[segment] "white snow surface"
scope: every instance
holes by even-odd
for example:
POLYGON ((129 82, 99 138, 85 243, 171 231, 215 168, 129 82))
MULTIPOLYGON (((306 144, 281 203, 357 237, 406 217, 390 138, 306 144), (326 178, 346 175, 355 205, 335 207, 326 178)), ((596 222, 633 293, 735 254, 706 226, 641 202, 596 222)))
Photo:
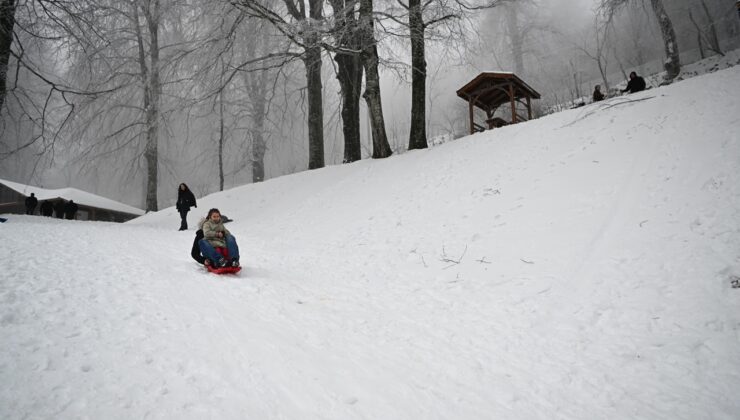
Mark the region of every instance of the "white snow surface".
POLYGON ((740 66, 658 88, 461 139, 431 149, 291 175, 198 198, 199 207, 190 213, 190 231, 178 232, 179 219, 173 207, 124 224, 61 220, 8 214, 0 234, 0 419, 736 419, 740 414, 740 290, 730 286, 740 267, 740 66), (239 275, 211 275, 189 257, 196 221, 214 206, 236 221, 226 225, 239 241, 244 269, 239 275))

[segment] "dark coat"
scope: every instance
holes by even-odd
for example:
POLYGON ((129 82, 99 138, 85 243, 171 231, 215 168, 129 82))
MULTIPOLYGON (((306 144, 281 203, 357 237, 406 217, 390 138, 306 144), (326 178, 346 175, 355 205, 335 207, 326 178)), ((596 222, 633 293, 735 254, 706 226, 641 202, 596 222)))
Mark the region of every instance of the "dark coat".
POLYGON ((199 241, 204 238, 204 234, 202 229, 196 230, 196 234, 191 252, 191 255, 194 260, 201 264, 204 264, 205 260, 201 253, 199 245, 199 241))
POLYGON ((38 199, 34 196, 30 196, 25 199, 25 204, 26 208, 32 210, 36 207, 38 203, 38 199))
POLYGON ((60 219, 64 217, 65 204, 65 200, 60 200, 54 205, 54 209, 56 217, 60 219))
POLYGON ((627 92, 634 93, 645 90, 646 84, 645 80, 641 76, 637 76, 631 79, 630 79, 626 87, 622 92, 627 92))
POLYGON ((71 220, 75 218, 76 213, 78 210, 78 205, 71 200, 65 204, 64 208, 64 212, 66 219, 70 219, 71 220))
POLYGON ((41 214, 45 216, 52 216, 54 210, 53 205, 51 202, 47 200, 42 203, 40 209, 41 214))
POLYGON ((189 211, 191 207, 197 207, 196 200, 193 193, 186 187, 184 191, 178 188, 178 199, 176 205, 177 210, 182 212, 183 211, 189 211))
POLYGON ((597 102, 605 99, 605 97, 603 93, 599 90, 594 90, 593 95, 593 102, 597 102))

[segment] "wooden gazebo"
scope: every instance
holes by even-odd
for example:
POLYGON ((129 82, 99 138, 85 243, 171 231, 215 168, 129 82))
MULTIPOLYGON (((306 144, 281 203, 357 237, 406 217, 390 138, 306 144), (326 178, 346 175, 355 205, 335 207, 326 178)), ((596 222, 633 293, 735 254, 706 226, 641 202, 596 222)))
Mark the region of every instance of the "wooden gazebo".
POLYGON ((540 99, 540 94, 523 81, 513 73, 503 72, 483 72, 457 91, 457 95, 468 102, 469 108, 470 134, 506 125, 528 120, 532 118, 532 99, 540 99), (511 104, 511 120, 507 122, 504 118, 494 117, 494 113, 503 104, 511 104), (474 116, 474 106, 486 111, 486 127, 475 123, 474 116), (526 117, 517 113, 517 101, 528 111, 526 117))

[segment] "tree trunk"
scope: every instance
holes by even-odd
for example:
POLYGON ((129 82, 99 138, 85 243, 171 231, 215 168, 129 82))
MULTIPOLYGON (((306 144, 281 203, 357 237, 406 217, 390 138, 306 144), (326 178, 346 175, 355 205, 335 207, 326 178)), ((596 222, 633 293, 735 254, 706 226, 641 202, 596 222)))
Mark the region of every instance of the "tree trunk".
POLYGON ((666 72, 666 80, 672 80, 677 77, 680 71, 680 65, 679 48, 677 42, 676 35, 671 21, 665 10, 662 0, 651 0, 651 4, 659 24, 663 39, 666 58, 664 65, 666 72))
POLYGON ((507 29, 511 45, 512 60, 514 65, 514 71, 518 76, 522 77, 524 71, 522 37, 521 31, 519 27, 518 14, 516 9, 517 5, 514 3, 510 3, 506 5, 505 9, 507 13, 507 29))
POLYGON ((321 70, 322 66, 321 57, 321 47, 319 43, 319 36, 312 26, 318 23, 322 18, 322 12, 323 0, 308 0, 309 7, 308 16, 306 14, 304 0, 283 0, 287 7, 289 12, 294 19, 300 22, 299 26, 303 27, 301 36, 304 47, 304 53, 303 60, 306 71, 308 106, 309 165, 308 169, 324 168, 323 107, 321 70))
MULTIPOLYGON (((265 173, 264 158, 267 149, 264 134, 264 130, 266 107, 267 103, 265 98, 268 72, 263 70, 255 80, 251 83, 247 80, 248 92, 252 109, 251 116, 252 121, 251 136, 252 140, 251 149, 252 179, 253 183, 265 181, 265 173)), ((249 73, 247 73, 244 79, 248 78, 249 73)))
MULTIPOLYGON (((224 86, 221 86, 221 90, 219 94, 219 130, 218 153, 218 160, 219 182, 219 191, 224 191, 224 164, 223 153, 225 140, 224 119, 224 107, 223 96, 225 88, 224 86)), ((220 78, 223 80, 223 77, 220 78)))
POLYGON ((367 103, 370 115, 370 121, 373 143, 372 158, 384 158, 393 155, 387 138, 382 108, 379 75, 378 69, 379 59, 374 34, 373 15, 373 0, 360 0, 360 27, 362 43, 362 49, 361 56, 366 75, 366 87, 363 96, 367 103))
MULTIPOLYGON (((360 114, 360 103, 363 69, 359 54, 344 52, 338 52, 333 59, 337 62, 337 76, 340 86, 340 93, 342 97, 342 108, 341 113, 343 125, 344 145, 344 163, 350 163, 361 159, 360 114)), ((345 0, 332 0, 331 3, 335 18, 335 25, 334 30, 338 38, 338 46, 351 50, 359 50, 359 43, 357 29, 357 22, 354 16, 354 9, 353 4, 345 4, 345 0)))
POLYGON ((426 103, 426 76, 425 43, 424 35, 425 31, 425 26, 423 21, 421 0, 409 0, 409 24, 411 43, 412 85, 411 118, 411 123, 408 150, 417 149, 423 149, 428 147, 426 133, 426 111, 425 107, 426 103))
POLYGON ((324 156, 323 131, 323 108, 321 70, 321 49, 318 45, 318 40, 316 34, 312 34, 305 37, 307 47, 305 53, 304 63, 306 68, 306 73, 308 97, 308 124, 309 146, 309 169, 315 169, 325 167, 324 156))
POLYGON ((712 50, 717 53, 723 56, 725 55, 722 50, 720 45, 718 36, 717 34, 715 21, 710 13, 708 8, 705 2, 705 0, 701 0, 701 4, 706 16, 709 23, 709 27, 708 31, 709 33, 708 38, 708 42, 712 50))
POLYGON ((702 59, 706 58, 706 57, 703 45, 703 40, 702 31, 700 26, 696 21, 694 18, 691 10, 690 9, 688 14, 690 20, 694 25, 694 26, 697 32, 697 42, 700 54, 700 58, 702 59))
POLYGON ((139 3, 135 0, 133 4, 142 82, 144 87, 144 93, 143 97, 146 133, 145 160, 147 167, 146 196, 146 211, 158 211, 157 195, 158 173, 158 145, 159 93, 160 89, 158 65, 159 61, 158 36, 159 0, 150 0, 149 4, 143 9, 149 34, 149 65, 147 65, 145 43, 143 39, 138 11, 139 3))
POLYGON ((253 115, 252 148, 251 147, 252 157, 251 161, 252 165, 252 182, 255 183, 264 181, 265 177, 264 157, 266 153, 266 142, 264 136, 264 120, 265 122, 264 107, 265 101, 263 97, 262 99, 257 100, 261 103, 255 104, 255 108, 258 105, 263 109, 262 113, 257 113, 253 115))
POLYGON ((360 114, 360 104, 363 70, 359 57, 348 54, 336 54, 335 59, 338 65, 338 72, 337 77, 340 84, 342 99, 342 108, 341 113, 343 124, 344 146, 344 163, 350 163, 361 159, 360 114))
POLYGON ((7 76, 8 66, 13 38, 13 33, 15 21, 16 0, 0 0, 0 112, 2 112, 7 92, 7 76))

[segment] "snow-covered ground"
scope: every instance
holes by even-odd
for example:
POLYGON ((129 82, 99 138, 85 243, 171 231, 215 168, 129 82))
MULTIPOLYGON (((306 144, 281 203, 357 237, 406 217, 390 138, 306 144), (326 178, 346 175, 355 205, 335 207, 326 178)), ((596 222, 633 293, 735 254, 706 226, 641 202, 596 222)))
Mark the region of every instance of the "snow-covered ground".
POLYGON ((730 286, 740 267, 740 66, 633 95, 625 96, 384 160, 370 160, 287 176, 203 197, 190 217, 191 230, 182 233, 173 207, 123 224, 71 221, 12 215, 0 230, 0 419, 463 419, 737 419, 740 414, 740 291, 730 286), (195 223, 212 206, 235 220, 227 226, 239 239, 244 269, 238 276, 211 275, 189 258, 195 223))

